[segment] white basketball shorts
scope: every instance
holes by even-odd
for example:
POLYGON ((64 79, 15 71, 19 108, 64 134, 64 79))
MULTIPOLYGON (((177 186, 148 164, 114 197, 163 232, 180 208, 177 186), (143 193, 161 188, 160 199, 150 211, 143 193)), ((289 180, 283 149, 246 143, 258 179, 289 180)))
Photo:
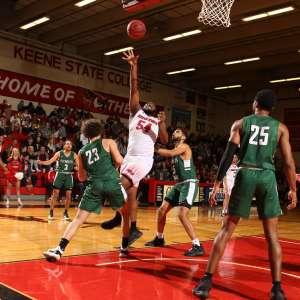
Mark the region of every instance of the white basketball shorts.
POLYGON ((128 178, 132 183, 134 187, 138 187, 140 181, 147 176, 147 174, 151 171, 153 164, 153 158, 149 159, 148 157, 136 156, 125 156, 120 169, 121 176, 122 175, 128 178))

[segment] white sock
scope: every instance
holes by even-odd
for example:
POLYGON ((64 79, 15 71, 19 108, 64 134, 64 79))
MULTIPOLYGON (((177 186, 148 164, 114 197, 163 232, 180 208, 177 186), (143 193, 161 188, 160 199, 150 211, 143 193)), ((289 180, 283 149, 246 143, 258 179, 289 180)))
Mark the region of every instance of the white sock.
POLYGON ((6 202, 9 202, 10 200, 10 199, 7 195, 6 197, 6 202))
POLYGON ((19 203, 21 202, 21 198, 19 196, 18 199, 17 199, 19 203))
POLYGON ((164 237, 163 233, 161 233, 157 232, 157 237, 160 239, 164 238, 164 237))
POLYGON ((198 238, 197 238, 193 240, 192 239, 192 244, 195 245, 200 246, 200 242, 198 238))

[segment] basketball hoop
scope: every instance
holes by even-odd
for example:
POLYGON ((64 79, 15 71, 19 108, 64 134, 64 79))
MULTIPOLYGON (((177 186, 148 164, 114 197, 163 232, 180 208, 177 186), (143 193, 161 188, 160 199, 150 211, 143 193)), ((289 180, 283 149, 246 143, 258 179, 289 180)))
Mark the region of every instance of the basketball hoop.
POLYGON ((201 0, 202 2, 202 8, 200 13, 198 17, 198 21, 204 23, 205 25, 216 26, 221 26, 228 27, 231 25, 230 20, 230 13, 234 0, 201 0))

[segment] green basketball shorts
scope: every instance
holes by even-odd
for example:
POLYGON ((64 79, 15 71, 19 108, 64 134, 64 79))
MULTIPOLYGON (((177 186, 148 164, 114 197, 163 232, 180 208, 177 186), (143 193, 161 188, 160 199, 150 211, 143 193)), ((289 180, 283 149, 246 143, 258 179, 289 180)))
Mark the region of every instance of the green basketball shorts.
POLYGON ((79 204, 79 208, 86 211, 95 213, 99 214, 102 208, 102 204, 106 198, 107 199, 110 200, 111 206, 114 209, 120 209, 124 204, 127 197, 126 191, 121 184, 120 180, 119 179, 108 181, 92 180, 87 186, 85 190, 82 198, 79 204))
POLYGON ((259 218, 262 219, 273 218, 282 215, 277 189, 277 184, 274 171, 270 170, 262 170, 242 168, 238 171, 230 198, 229 205, 229 215, 242 217, 243 218, 248 218, 250 214, 251 204, 253 198, 255 197, 259 218))
POLYGON ((180 183, 176 184, 167 194, 165 198, 165 202, 166 200, 172 207, 181 206, 186 207, 190 209, 193 205, 193 203, 196 199, 199 190, 198 183, 197 181, 187 181, 189 182, 180 183))
POLYGON ((54 180, 53 185, 54 189, 59 189, 59 190, 63 188, 66 190, 72 190, 73 188, 74 183, 73 182, 73 175, 71 174, 69 174, 57 172, 54 180))

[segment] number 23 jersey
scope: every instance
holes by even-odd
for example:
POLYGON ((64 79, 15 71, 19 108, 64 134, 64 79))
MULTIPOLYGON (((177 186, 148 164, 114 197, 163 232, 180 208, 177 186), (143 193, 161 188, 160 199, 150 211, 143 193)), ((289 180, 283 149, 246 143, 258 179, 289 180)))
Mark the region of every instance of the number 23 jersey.
POLYGON ((129 118, 129 139, 128 143, 127 156, 145 156, 153 158, 154 152, 154 145, 157 139, 159 130, 159 119, 155 117, 149 116, 141 109, 134 115, 129 118))

